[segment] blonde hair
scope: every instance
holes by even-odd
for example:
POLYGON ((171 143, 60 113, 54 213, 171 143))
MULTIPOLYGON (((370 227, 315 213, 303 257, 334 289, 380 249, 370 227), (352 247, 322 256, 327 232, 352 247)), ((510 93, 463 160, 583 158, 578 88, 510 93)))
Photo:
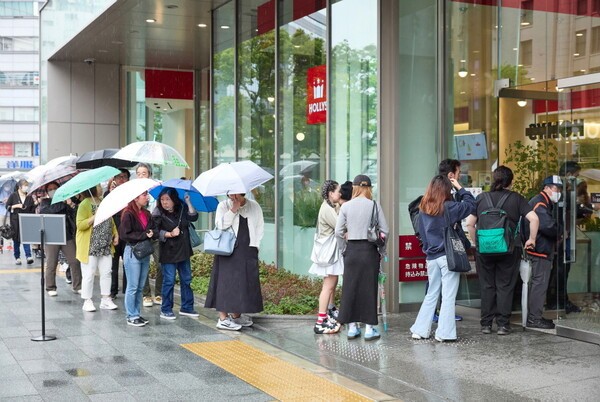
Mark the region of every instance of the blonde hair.
POLYGON ((353 199, 359 196, 364 196, 369 199, 371 200, 373 199, 372 192, 372 187, 368 186, 369 187, 365 186, 353 185, 352 198, 353 199))

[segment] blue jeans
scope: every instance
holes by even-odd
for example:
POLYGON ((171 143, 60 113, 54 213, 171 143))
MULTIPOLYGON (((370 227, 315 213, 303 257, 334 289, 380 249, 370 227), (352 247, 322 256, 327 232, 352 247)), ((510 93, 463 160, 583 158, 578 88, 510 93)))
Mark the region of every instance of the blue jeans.
POLYGON ((125 293, 124 303, 126 314, 128 319, 140 318, 140 311, 142 303, 142 298, 143 288, 148 274, 150 263, 150 255, 140 260, 138 260, 133 254, 131 245, 126 245, 123 255, 124 267, 127 279, 127 285, 125 293))
MULTIPOLYGON (((13 245, 14 249, 13 250, 15 259, 19 259, 21 255, 21 253, 20 249, 21 243, 13 240, 13 245)), ((26 258, 31 258, 31 248, 30 244, 23 244, 23 248, 25 253, 26 258)))
POLYGON ((459 285, 460 273, 448 271, 446 255, 433 260, 427 260, 427 268, 429 284, 429 288, 418 314, 415 322, 410 329, 411 333, 416 334, 424 338, 428 338, 431 332, 432 318, 435 311, 441 289, 442 299, 441 306, 436 336, 444 340, 453 340, 457 338, 456 332, 455 309, 455 300, 459 285))
POLYGON ((187 312, 191 312, 194 311, 194 296, 190 286, 192 278, 190 260, 187 260, 175 263, 165 263, 161 264, 163 272, 162 299, 161 312, 166 313, 171 313, 173 309, 173 305, 175 278, 176 271, 178 272, 180 280, 181 306, 180 309, 187 312))

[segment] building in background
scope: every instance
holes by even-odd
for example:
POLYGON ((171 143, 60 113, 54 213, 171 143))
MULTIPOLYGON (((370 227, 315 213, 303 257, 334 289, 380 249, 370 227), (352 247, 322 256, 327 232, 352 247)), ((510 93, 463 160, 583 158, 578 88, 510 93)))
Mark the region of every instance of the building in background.
POLYGON ((39 98, 40 79, 39 72, 39 11, 42 1, 10 1, 0 0, 0 174, 15 170, 27 171, 39 164, 40 160, 39 135, 39 98))

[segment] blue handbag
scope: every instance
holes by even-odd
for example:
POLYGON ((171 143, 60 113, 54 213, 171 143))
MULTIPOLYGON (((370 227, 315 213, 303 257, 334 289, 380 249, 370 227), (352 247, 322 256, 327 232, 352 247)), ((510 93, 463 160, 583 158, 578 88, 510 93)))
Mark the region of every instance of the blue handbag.
POLYGON ((235 247, 236 239, 234 231, 230 228, 224 230, 216 229, 211 230, 205 233, 204 238, 204 252, 211 254, 223 256, 230 256, 233 252, 235 247))

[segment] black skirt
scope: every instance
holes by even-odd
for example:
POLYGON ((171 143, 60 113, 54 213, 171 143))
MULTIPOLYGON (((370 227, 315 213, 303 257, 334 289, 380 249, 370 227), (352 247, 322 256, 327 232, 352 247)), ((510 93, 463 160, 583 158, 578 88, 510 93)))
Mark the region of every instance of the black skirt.
POLYGON ((367 324, 374 325, 378 325, 377 302, 378 278, 379 271, 380 255, 376 246, 366 240, 354 240, 348 242, 347 247, 344 253, 344 272, 342 290, 341 303, 338 320, 341 323, 361 322, 367 324))
POLYGON ((205 308, 215 308, 218 312, 235 313, 257 313, 263 311, 263 302, 259 278, 258 259, 258 248, 248 246, 250 242, 247 219, 240 216, 239 228, 235 248, 231 256, 215 256, 205 304, 205 308))

